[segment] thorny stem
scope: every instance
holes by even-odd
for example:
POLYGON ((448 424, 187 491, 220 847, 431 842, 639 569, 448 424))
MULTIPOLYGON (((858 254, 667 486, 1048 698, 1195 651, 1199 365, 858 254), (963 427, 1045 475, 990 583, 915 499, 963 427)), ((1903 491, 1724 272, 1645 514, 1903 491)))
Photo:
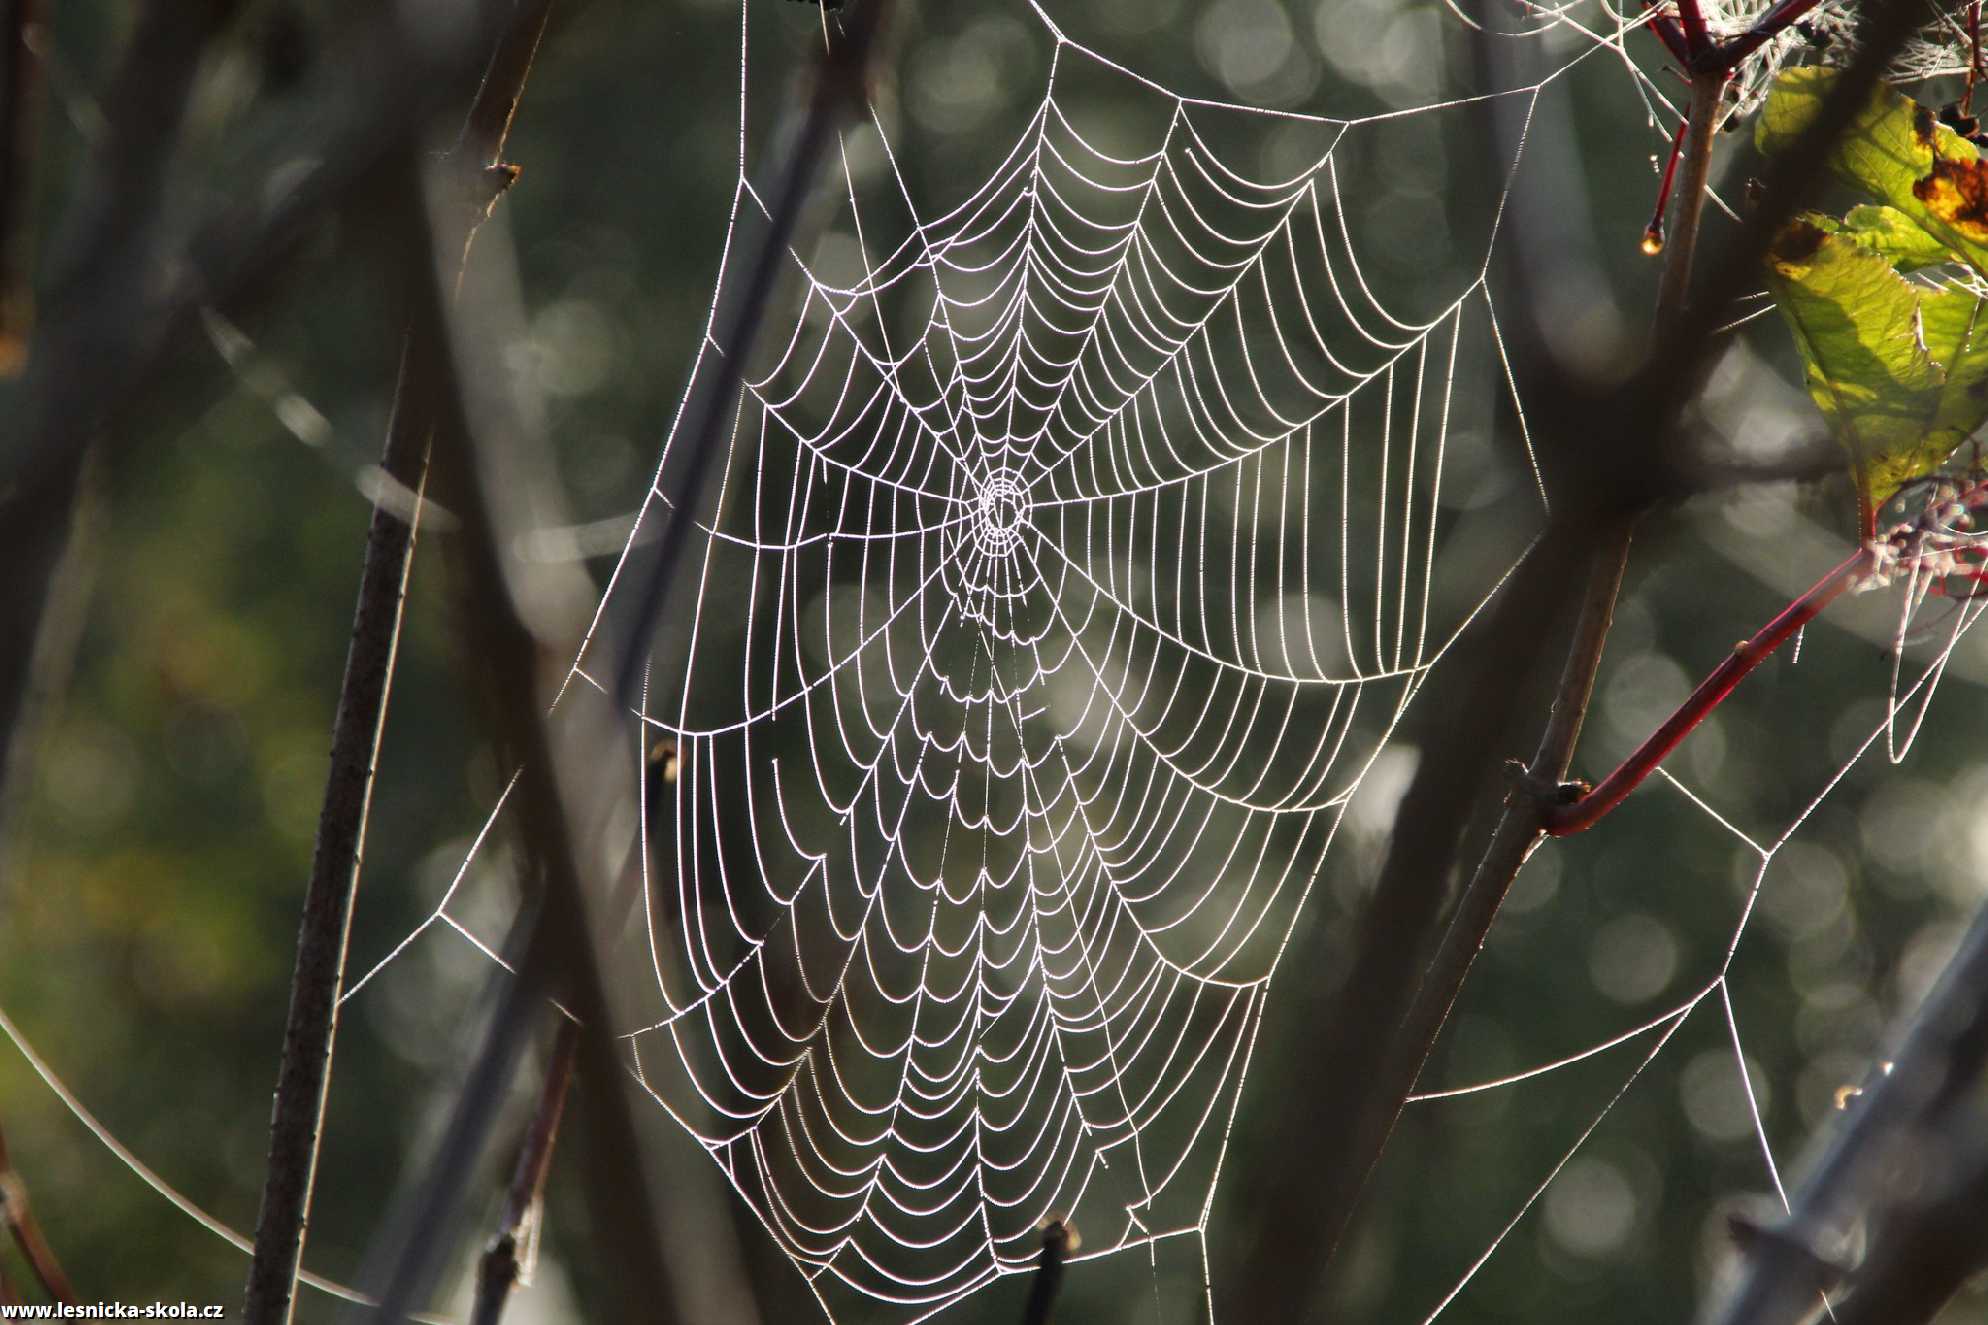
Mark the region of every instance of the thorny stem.
MULTIPOLYGON (((421 505, 403 513, 383 498, 371 516, 351 640, 334 724, 330 761, 311 871, 304 899, 274 1108, 265 1183, 243 1308, 246 1325, 274 1325, 289 1318, 314 1183, 353 907, 359 880, 370 802, 397 654, 399 636, 421 505)), ((399 489, 420 493, 425 483, 428 421, 417 403, 397 392, 381 467, 399 489)), ((401 378, 409 372, 404 347, 401 378)))
MULTIPOLYGON (((383 498, 371 516, 352 633, 333 729, 330 764, 302 917, 275 1100, 265 1184, 244 1304, 245 1325, 280 1325, 291 1313, 314 1182, 354 902, 360 878, 370 801, 385 722, 427 471, 434 419, 420 392, 409 388, 417 367, 412 344, 404 344, 382 465, 395 490, 417 494, 411 513, 383 498)), ((470 169, 497 162, 549 11, 548 0, 504 34, 469 116, 456 156, 470 169)), ((482 211, 467 209, 462 248, 465 259, 482 211)))
POLYGON ((72 1287, 53 1251, 45 1239, 28 1198, 26 1186, 13 1167, 3 1132, 0 1132, 0 1220, 4 1220, 16 1245, 45 1292, 53 1302, 74 1305, 76 1300, 72 1287))
POLYGON ((562 1016, 541 1092, 512 1176, 499 1227, 481 1258, 470 1325, 498 1325, 510 1292, 522 1277, 521 1245, 533 1238, 567 1097, 578 1056, 580 1029, 576 1022, 562 1016))

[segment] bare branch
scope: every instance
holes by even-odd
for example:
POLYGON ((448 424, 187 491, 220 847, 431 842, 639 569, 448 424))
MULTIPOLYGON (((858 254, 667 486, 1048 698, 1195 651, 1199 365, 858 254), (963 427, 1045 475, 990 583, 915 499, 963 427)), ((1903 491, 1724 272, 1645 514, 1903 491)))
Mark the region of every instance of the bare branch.
POLYGON ((480 1260, 476 1297, 470 1319, 471 1325, 498 1325, 511 1289, 520 1282, 524 1264, 520 1258, 520 1246, 534 1239, 545 1187, 579 1048, 579 1026, 571 1020, 562 1017, 540 1095, 515 1166, 498 1229, 480 1260))
MULTIPOLYGON (((273 1325, 290 1317, 315 1178, 353 908, 358 886, 370 803, 397 653, 399 634, 420 515, 418 499, 411 514, 386 500, 376 505, 371 518, 351 640, 334 724, 330 765, 303 909, 271 1129, 271 1141, 254 1254, 245 1290, 246 1325, 273 1325)), ((451 167, 467 178, 498 161, 550 11, 550 0, 537 0, 502 37, 458 143, 451 167)), ((400 491, 424 493, 433 420, 425 394, 409 384, 417 368, 412 345, 405 343, 381 467, 400 491)), ((489 204, 466 195, 461 217, 455 219, 464 260, 489 204)), ((426 253, 412 257, 425 269, 426 253)))
POLYGON ((42 1232, 29 1200, 26 1185, 14 1167, 6 1143, 4 1132, 0 1132, 0 1220, 5 1222, 16 1245, 48 1297, 54 1302, 75 1305, 76 1299, 72 1286, 42 1232))
POLYGON ((1850 1271, 1855 1320, 1920 1320, 1977 1265, 1983 1249, 1979 1215, 1988 1120, 1976 1097, 1988 1058, 1988 906, 1983 907, 1933 990, 1895 1035, 1893 1058, 1874 1071, 1813 1167, 1792 1192, 1787 1220, 1748 1238, 1746 1274, 1712 1319, 1718 1325, 1796 1325, 1818 1310, 1817 1294, 1838 1274, 1857 1225, 1869 1221, 1874 1249, 1867 1271, 1850 1271), (1967 1237, 1957 1248, 1923 1237, 1929 1214, 1935 1219, 1954 1202, 1966 1202, 1967 1237), (1910 1287, 1917 1304, 1910 1313, 1890 1314, 1891 1294, 1924 1273, 1928 1281, 1910 1287), (1924 1300, 1933 1285, 1946 1288, 1932 1303, 1924 1300))
POLYGON ((42 85, 40 64, 28 41, 38 22, 40 0, 0 0, 0 105, 0 377, 11 376, 23 367, 33 315, 32 268, 33 264, 32 213, 34 202, 34 166, 38 142, 42 85))

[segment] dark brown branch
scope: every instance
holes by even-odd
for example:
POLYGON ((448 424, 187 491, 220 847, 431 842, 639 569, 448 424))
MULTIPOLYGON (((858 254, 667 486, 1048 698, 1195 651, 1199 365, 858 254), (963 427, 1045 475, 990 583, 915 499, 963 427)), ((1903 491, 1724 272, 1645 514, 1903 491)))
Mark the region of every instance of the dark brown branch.
POLYGON ((1966 1135, 1934 1137, 1929 1153, 1937 1157, 1937 1173, 1924 1193, 1887 1214, 1873 1232, 1871 1250, 1857 1268, 1847 1300, 1833 1305, 1834 1325, 1916 1325, 1931 1320, 1962 1287, 1988 1264, 1988 1222, 1981 1217, 1988 1203, 1988 1135, 1984 1135, 1984 1119, 1976 1115, 1966 1135))
POLYGON ((498 1230, 485 1249, 479 1264, 476 1296, 469 1325, 498 1325, 511 1290, 521 1281, 520 1244, 532 1237, 542 1206, 545 1187, 579 1047, 579 1026, 568 1018, 561 1018, 545 1079, 512 1176, 498 1230))
POLYGON ((49 297, 53 312, 36 330, 17 397, 26 403, 0 414, 0 596, 0 778, 8 781, 19 752, 14 736, 25 715, 35 680, 41 619, 70 542, 75 505, 83 482, 85 445, 99 416, 89 367, 125 355, 132 332, 128 323, 106 310, 125 307, 150 274, 164 181, 206 41, 229 11, 225 0, 191 4, 154 0, 144 6, 106 100, 108 133, 87 168, 57 247, 49 297))
MULTIPOLYGON (((385 499, 372 512, 353 627, 333 729, 330 764, 302 915, 271 1128, 271 1142, 244 1307, 246 1325, 273 1325, 289 1319, 316 1172, 353 908, 360 878, 370 801, 385 722, 427 471, 433 419, 422 391, 411 388, 409 375, 419 370, 411 344, 404 344, 382 465, 397 490, 417 494, 412 513, 385 499)), ((469 115, 450 168, 469 179, 497 162, 549 13, 549 0, 532 6, 504 36, 469 115)), ((464 261, 488 204, 469 198, 457 223, 464 261)), ((426 268, 427 253, 411 258, 426 268)))
MULTIPOLYGON (((129 72, 106 101, 110 128, 91 178, 51 246, 57 273, 41 306, 18 408, 0 412, 0 588, 0 776, 21 758, 19 725, 52 574, 67 544, 86 445, 154 380, 165 348, 187 330, 203 307, 234 308, 265 290, 300 243, 378 176, 382 164, 425 129, 432 114, 468 99, 497 36, 507 30, 516 10, 510 0, 479 0, 455 23, 420 43, 402 43, 394 7, 368 13, 336 59, 327 59, 316 84, 318 132, 306 139, 259 145, 244 154, 235 174, 259 186, 281 178, 284 187, 234 189, 182 238, 166 243, 157 231, 161 178, 205 26, 225 0, 155 4, 148 8, 134 40, 129 72)), ((131 432, 112 430, 106 451, 130 442, 131 432)))
MULTIPOLYGON (((1561 372, 1531 396, 1549 403, 1536 417, 1543 462, 1556 482, 1556 521, 1505 590, 1478 642, 1456 662, 1471 679, 1455 706, 1430 717, 1444 734, 1440 756, 1421 759, 1397 813, 1397 829, 1356 939, 1355 958, 1316 1049, 1323 1084, 1303 1124, 1319 1149, 1302 1164, 1284 1164, 1255 1212, 1266 1226, 1281 1229, 1285 1245, 1258 1259, 1242 1288, 1246 1318, 1300 1317, 1315 1307, 1322 1266, 1331 1259, 1508 887, 1541 833, 1539 800, 1521 796, 1502 817, 1440 949, 1433 943, 1469 819, 1487 783, 1494 783, 1506 713, 1536 667, 1570 584, 1586 584, 1584 610, 1535 766, 1565 768, 1586 709, 1633 523, 1650 505, 1688 491, 1690 467, 1677 457, 1676 420, 1709 366, 1714 330, 1734 298, 1754 285, 1767 238, 1818 176, 1826 152, 1843 131, 1911 26, 1903 5, 1892 5, 1873 24, 1867 44, 1809 133, 1772 171, 1778 185, 1695 300, 1684 300, 1681 275, 1666 298, 1655 345, 1641 372, 1618 390, 1601 397, 1561 372), (1593 446, 1593 420, 1619 420, 1608 447, 1593 446)), ((1706 162, 1686 161, 1687 187, 1703 191, 1706 162)), ((1690 259, 1694 245, 1681 222, 1674 262, 1690 259)), ((1700 124, 1687 140, 1710 143, 1700 124)), ((1716 104, 1700 90, 1694 110, 1716 104)))
POLYGON ((17 1247, 46 1294, 54 1302, 75 1305, 76 1299, 72 1286, 42 1232, 29 1200, 26 1185, 13 1166, 4 1135, 0 1131, 0 1220, 4 1220, 17 1247))
POLYGON ((0 0, 0 91, 0 377, 12 376, 24 365, 33 314, 33 247, 34 167, 39 130, 42 85, 41 66, 28 41, 38 21, 40 0, 0 0))
POLYGON ((1063 1219, 1053 1218, 1043 1227, 1041 1251, 1024 1310, 1023 1325, 1050 1325, 1056 1297, 1059 1291, 1068 1254, 1076 1242, 1074 1231, 1063 1219))
MULTIPOLYGON (((1720 1325, 1794 1325, 1815 1313, 1817 1292, 1841 1269, 1840 1256, 1854 1227, 1868 1222, 1873 1234, 1873 1268, 1886 1267, 1897 1256, 1938 1262, 1950 1285, 1959 1255, 1950 1248, 1900 1246, 1896 1237, 1920 1215, 1980 1182, 1984 1113, 1975 1097, 1988 1064, 1988 906, 1983 906, 1937 984, 1897 1034, 1893 1059, 1873 1072, 1814 1166, 1791 1194, 1790 1215, 1778 1226, 1748 1240, 1746 1274, 1713 1318, 1720 1325), (1955 1163, 1957 1149, 1976 1167, 1955 1163)), ((1885 1313, 1886 1301, 1875 1293, 1855 1311, 1858 1320, 1914 1318, 1885 1313)), ((1981 1252, 1979 1204, 1968 1212, 1973 1256, 1981 1252)), ((1864 1291, 1852 1273, 1853 1301, 1864 1291)))
MULTIPOLYGON (((613 748, 620 735, 562 715, 563 740, 556 742, 543 719, 557 680, 540 675, 541 660, 572 656, 577 640, 540 640, 521 614, 520 604, 535 601, 529 586, 513 583, 508 497, 492 479, 488 454, 472 442, 473 403, 463 395, 463 381, 500 382, 500 369, 477 351, 491 314, 477 306, 451 323, 449 293, 432 269, 413 323, 427 373, 420 381, 436 408, 436 472, 461 523, 459 585, 465 627, 464 660, 493 702, 490 718, 498 749, 520 769, 508 812, 541 895, 520 914, 510 955, 517 975, 503 980, 497 1005, 442 1141, 404 1213, 383 1235, 392 1258, 379 1299, 382 1319, 403 1319, 427 1291, 471 1169, 483 1149, 530 1024, 557 996, 584 1025, 578 1048, 590 1197, 607 1253, 620 1272, 606 1283, 621 1291, 620 1317, 672 1320, 675 1297, 663 1264, 658 1220, 631 1160, 641 1152, 627 1091, 627 1072, 614 1051, 612 1007, 597 959, 598 935, 586 880, 597 874, 582 846, 600 842, 596 812, 613 803, 602 777, 622 772, 600 753, 613 748), (451 326, 469 329, 455 339, 451 326)), ((437 257, 449 247, 435 240, 421 207, 409 217, 437 257)))

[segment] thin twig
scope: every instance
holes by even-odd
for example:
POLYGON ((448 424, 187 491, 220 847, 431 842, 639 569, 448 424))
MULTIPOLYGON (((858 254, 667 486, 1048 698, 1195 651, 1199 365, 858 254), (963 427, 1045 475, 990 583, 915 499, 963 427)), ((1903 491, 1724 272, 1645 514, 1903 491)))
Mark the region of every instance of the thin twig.
MULTIPOLYGON (((411 513, 383 499, 371 517, 352 634, 334 723, 330 764, 303 909, 275 1100, 265 1184, 244 1302, 245 1325, 272 1325, 290 1318, 316 1172, 353 908, 360 878, 370 801, 385 722, 427 471, 433 420, 422 393, 409 388, 414 348, 404 344, 382 465, 395 490, 417 494, 411 513)), ((550 11, 549 0, 533 5, 503 37, 458 142, 453 169, 468 178, 497 163, 550 11)), ((461 223, 464 262, 485 209, 465 203, 461 223)))
POLYGON ((1655 315, 1655 325, 1661 329, 1671 328, 1687 305, 1697 246, 1702 234, 1702 216, 1708 193, 1714 141, 1721 116, 1723 92, 1727 79, 1723 72, 1694 74, 1681 158, 1682 179, 1678 190, 1672 238, 1667 246, 1655 315))
POLYGON ((498 1230, 486 1247, 480 1262, 475 1301, 469 1325, 497 1325, 512 1288, 521 1282, 526 1262, 520 1258, 520 1247, 534 1243, 554 1148, 578 1054, 580 1027, 569 1018, 561 1018, 545 1079, 512 1176, 498 1230))
POLYGON ((1585 831, 1623 801, 1743 679, 1852 586, 1871 566, 1871 553, 1860 548, 1752 636, 1738 643, 1666 721, 1598 784, 1572 802, 1545 805, 1539 813, 1546 832, 1559 837, 1585 831))
POLYGON ((46 1294, 53 1302, 74 1305, 76 1300, 71 1284, 42 1232, 29 1200, 26 1185, 13 1166, 4 1135, 0 1131, 0 1220, 4 1220, 16 1245, 46 1294))

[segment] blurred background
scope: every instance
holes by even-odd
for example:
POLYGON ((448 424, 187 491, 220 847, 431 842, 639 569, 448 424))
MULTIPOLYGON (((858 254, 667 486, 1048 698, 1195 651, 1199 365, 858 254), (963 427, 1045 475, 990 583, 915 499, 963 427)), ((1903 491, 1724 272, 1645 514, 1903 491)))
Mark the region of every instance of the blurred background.
MULTIPOLYGON (((1869 1064, 1887 1020, 1924 990, 1984 894, 1983 638, 1963 640, 1907 758, 1853 757, 1886 717, 1896 597, 1832 609, 1794 657, 1770 661, 1671 761, 1702 805, 1655 781, 1596 833, 1542 847, 1519 880, 1424 1086, 1480 1081, 1574 1054, 1681 1005, 1717 974, 1755 883, 1763 884, 1728 983, 1740 1049, 1714 995, 1610 1109, 1650 1037, 1511 1087, 1410 1107, 1344 1254, 1353 1266, 1334 1319, 1417 1322, 1437 1307, 1599 1113, 1601 1124, 1441 1318, 1675 1320, 1689 1316, 1726 1252, 1725 1214, 1772 1193, 1752 1115, 1785 1162, 1869 1064)), ((253 1230, 297 919, 369 507, 363 489, 383 435, 398 346, 390 298, 350 217, 311 241, 282 300, 172 349, 167 383, 116 424, 140 436, 91 478, 67 689, 43 714, 0 876, 0 1007, 122 1143, 233 1229, 253 1230)), ((574 523, 540 551, 578 544, 599 581, 642 499, 704 328, 738 165, 739 8, 731 0, 597 1, 561 14, 534 69, 506 156, 524 168, 482 243, 515 265, 528 316, 504 363, 540 394, 574 523)), ((1408 307, 1452 293, 1486 262, 1489 208, 1509 163, 1490 158, 1457 12, 1411 0, 1045 0, 1067 36, 1182 95, 1353 119, 1430 107, 1349 139, 1337 158, 1350 238, 1369 281, 1408 307)), ((1658 272, 1638 248, 1669 129, 1634 70, 1680 99, 1648 33, 1592 42, 1496 0, 1482 20, 1521 33, 1505 88, 1547 79, 1507 223, 1540 262, 1538 323, 1600 375, 1639 349, 1658 272)), ((1663 512, 1643 528, 1577 769, 1598 776, 1662 719, 1706 669, 1848 551, 1855 531, 1847 480, 1743 488, 1663 512)), ((431 1140, 470 1045, 468 1014, 490 967, 467 943, 437 931, 411 947, 345 1009, 306 1265, 335 1280, 356 1278, 385 1197, 431 1140)), ((464 859, 504 776, 466 703, 438 536, 423 535, 387 731, 352 942, 352 972, 366 971, 430 914, 464 859)), ((1252 1217, 1252 1190, 1304 1124, 1306 1085, 1333 1070, 1307 1051, 1410 769, 1442 744, 1410 723, 1369 773, 1312 894, 1264 1021, 1206 1231, 1220 1320, 1224 1270, 1298 1253, 1252 1217)), ((85 1299, 238 1301, 247 1259, 162 1201, 88 1134, 12 1050, 0 1046, 0 1123, 48 1233, 85 1299)), ((1053 40, 1025 4, 899 4, 876 102, 909 186, 934 212, 1000 159, 1039 107, 1053 40)), ((268 136, 309 120, 297 79, 349 19, 340 5, 248 3, 205 61, 170 205, 191 210, 233 188, 227 147, 245 123, 268 136)), ((1453 436, 1436 595, 1452 612, 1524 544, 1538 513, 1507 410, 1453 436)), ((751 1291, 759 1319, 810 1318, 806 1288, 660 1111, 647 1161, 720 1292, 751 1291)), ((39 215, 51 226, 95 130, 93 97, 128 36, 129 5, 50 5, 39 215)), ((1815 431, 1782 327, 1771 315, 1734 332, 1701 413, 1716 446, 1753 458, 1815 431)), ((1059 1319, 1159 1323, 1203 1318, 1201 1257, 1184 1241, 1071 1270, 1059 1319)), ((817 8, 754 0, 748 67, 748 173, 763 181, 820 33, 817 8)), ((515 1322, 586 1317, 592 1249, 580 1185, 555 1166, 538 1279, 509 1308, 515 1322)), ((1264 177, 1285 177, 1318 155, 1318 129, 1267 119, 1232 130, 1225 158, 1264 177)), ((950 1309, 949 1322, 1018 1321, 1027 1281, 1015 1278, 950 1309)), ((467 893, 455 917, 494 939, 514 902, 502 882, 467 893)), ((1714 181, 1734 206, 1751 165, 1749 132, 1723 141, 1714 181)), ((1498 400, 1499 367, 1465 364, 1466 390, 1498 400)), ((336 1304, 306 1290, 298 1318, 329 1320, 336 1304)), ((1577 5, 1578 21, 1611 34, 1607 10, 1577 5)))

